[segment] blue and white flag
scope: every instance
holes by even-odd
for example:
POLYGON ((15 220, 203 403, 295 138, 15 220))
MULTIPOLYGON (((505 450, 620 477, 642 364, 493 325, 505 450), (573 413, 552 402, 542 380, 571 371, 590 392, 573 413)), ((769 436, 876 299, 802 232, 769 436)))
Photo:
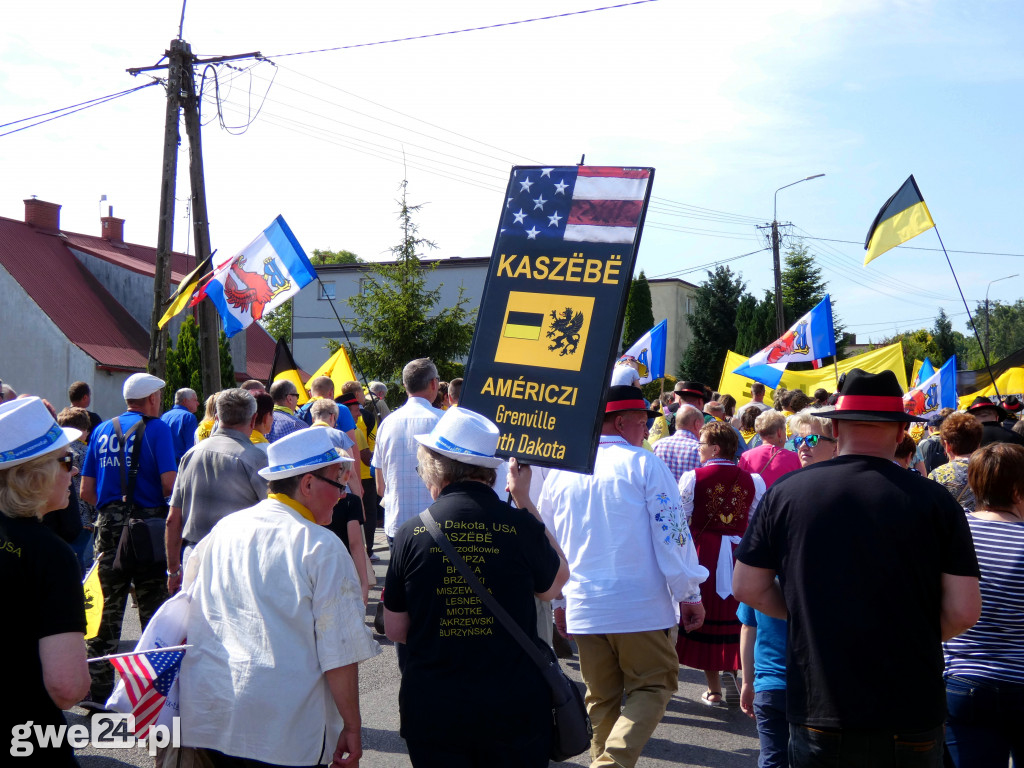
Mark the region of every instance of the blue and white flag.
POLYGON ((225 332, 229 338, 244 329, 293 296, 316 278, 316 272, 283 217, 279 217, 245 248, 227 261, 215 267, 214 274, 206 288, 206 292, 217 308, 222 318, 225 332))
POLYGON ((732 372, 762 383, 773 389, 777 387, 788 363, 813 361, 836 355, 834 328, 829 294, 822 301, 801 318, 780 338, 748 359, 732 372))
POLYGON ((926 379, 922 375, 920 384, 907 392, 903 397, 905 410, 908 414, 916 416, 923 416, 947 407, 955 409, 959 406, 956 385, 956 356, 952 355, 939 370, 926 379))
POLYGON ((623 357, 631 356, 636 359, 639 364, 639 384, 643 385, 657 379, 664 378, 667 340, 667 320, 663 320, 642 336, 624 353, 623 357))
POLYGON ((911 388, 917 387, 922 382, 932 377, 935 372, 934 366, 927 355, 918 370, 917 374, 912 383, 911 388))

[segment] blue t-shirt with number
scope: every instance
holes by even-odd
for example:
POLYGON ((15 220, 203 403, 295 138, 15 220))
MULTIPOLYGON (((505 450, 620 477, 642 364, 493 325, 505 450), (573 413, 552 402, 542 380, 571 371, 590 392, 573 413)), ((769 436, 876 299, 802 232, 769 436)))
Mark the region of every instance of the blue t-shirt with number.
MULTIPOLYGON (((136 433, 128 438, 127 450, 122 450, 112 420, 102 423, 90 436, 88 450, 82 471, 83 476, 95 478, 99 509, 122 498, 122 492, 119 460, 125 460, 126 473, 130 468, 136 433)), ((147 420, 139 458, 140 466, 136 481, 134 499, 136 505, 142 507, 157 507, 166 504, 160 477, 164 472, 176 472, 177 466, 171 431, 167 424, 157 418, 147 420)), ((142 418, 139 413, 127 412, 119 416, 122 433, 126 433, 142 418)))

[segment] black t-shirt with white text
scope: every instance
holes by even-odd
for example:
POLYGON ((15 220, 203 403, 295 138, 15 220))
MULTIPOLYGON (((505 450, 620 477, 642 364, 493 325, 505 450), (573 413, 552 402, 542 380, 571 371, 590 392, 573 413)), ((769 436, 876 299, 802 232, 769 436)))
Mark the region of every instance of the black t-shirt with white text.
MULTIPOLYGON (((0 513, 0 580, 5 592, 5 613, 9 619, 0 635, 0 657, 6 660, 4 676, 6 695, 0 697, 0 733, 4 734, 3 754, 10 755, 12 727, 31 721, 40 727, 65 725, 64 716, 45 690, 38 642, 45 637, 72 632, 84 634, 86 627, 84 597, 79 564, 72 549, 35 518, 8 518, 0 513)), ((7 758, 19 765, 56 767, 76 764, 70 747, 40 749, 33 736, 30 741, 35 745, 32 755, 7 758)))
MULTIPOLYGON (((398 532, 385 584, 384 604, 392 612, 409 612, 408 650, 400 693, 401 735, 408 739, 493 743, 507 741, 550 727, 550 690, 534 663, 499 623, 439 549, 417 516, 404 524, 398 532)), ((549 590, 559 569, 559 558, 547 540, 543 524, 528 513, 503 503, 489 486, 473 481, 448 485, 430 509, 439 526, 486 587, 531 639, 544 648, 538 638, 534 593, 549 590)))
POLYGON ((850 454, 799 470, 780 478, 764 496, 735 555, 745 565, 777 571, 788 608, 787 715, 791 723, 813 727, 907 731, 925 730, 940 725, 946 716, 940 621, 942 574, 977 577, 980 571, 964 512, 945 488, 886 459, 850 454), (898 695, 890 695, 897 680, 898 695))

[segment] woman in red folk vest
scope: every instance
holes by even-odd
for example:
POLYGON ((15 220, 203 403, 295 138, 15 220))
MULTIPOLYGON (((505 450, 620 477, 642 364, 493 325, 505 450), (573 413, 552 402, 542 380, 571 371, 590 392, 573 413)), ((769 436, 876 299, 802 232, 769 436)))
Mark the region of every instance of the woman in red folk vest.
POLYGON ((765 484, 760 476, 739 468, 733 460, 737 447, 736 432, 726 423, 710 422, 701 429, 699 440, 700 467, 683 474, 679 482, 683 511, 688 515, 691 532, 700 564, 708 569, 709 577, 701 586, 702 601, 706 611, 705 622, 700 629, 687 633, 681 631, 677 643, 677 654, 681 664, 705 671, 708 688, 701 698, 705 705, 717 707, 740 702, 736 673, 740 666, 738 604, 732 593, 733 553, 747 527, 749 519, 765 490, 765 484), (723 677, 726 684, 725 698, 722 687, 723 677))

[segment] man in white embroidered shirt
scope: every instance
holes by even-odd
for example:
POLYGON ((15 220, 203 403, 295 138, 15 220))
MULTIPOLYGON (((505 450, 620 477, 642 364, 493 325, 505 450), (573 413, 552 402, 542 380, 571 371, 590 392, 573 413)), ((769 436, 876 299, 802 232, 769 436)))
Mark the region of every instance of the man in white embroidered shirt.
POLYGON ((390 414, 378 427, 372 465, 375 469, 376 488, 385 514, 385 533, 390 546, 399 528, 409 519, 417 515, 433 503, 429 490, 417 473, 417 443, 413 436, 430 433, 444 412, 431 405, 437 395, 440 381, 436 367, 428 357, 411 361, 404 367, 402 377, 408 398, 405 404, 390 414))
POLYGON ((201 749, 216 768, 245 765, 294 766, 357 764, 361 754, 361 724, 358 693, 358 663, 381 652, 366 626, 359 582, 351 558, 338 538, 325 527, 343 490, 344 462, 352 461, 333 446, 326 429, 303 429, 282 437, 268 448, 269 466, 258 473, 269 481, 267 500, 222 519, 200 543, 186 566, 185 587, 192 595, 187 632, 190 646, 180 669, 180 693, 183 743, 201 749))
POLYGON ((556 470, 548 474, 538 506, 543 520, 566 554, 571 576, 562 591, 567 602, 563 624, 578 644, 581 674, 587 686, 587 703, 594 730, 591 748, 592 766, 634 766, 677 688, 678 666, 675 645, 680 613, 687 631, 701 627, 704 617, 699 588, 709 573, 699 564, 681 507, 677 485, 664 461, 641 447, 649 412, 639 388, 611 386, 593 475, 556 470))

